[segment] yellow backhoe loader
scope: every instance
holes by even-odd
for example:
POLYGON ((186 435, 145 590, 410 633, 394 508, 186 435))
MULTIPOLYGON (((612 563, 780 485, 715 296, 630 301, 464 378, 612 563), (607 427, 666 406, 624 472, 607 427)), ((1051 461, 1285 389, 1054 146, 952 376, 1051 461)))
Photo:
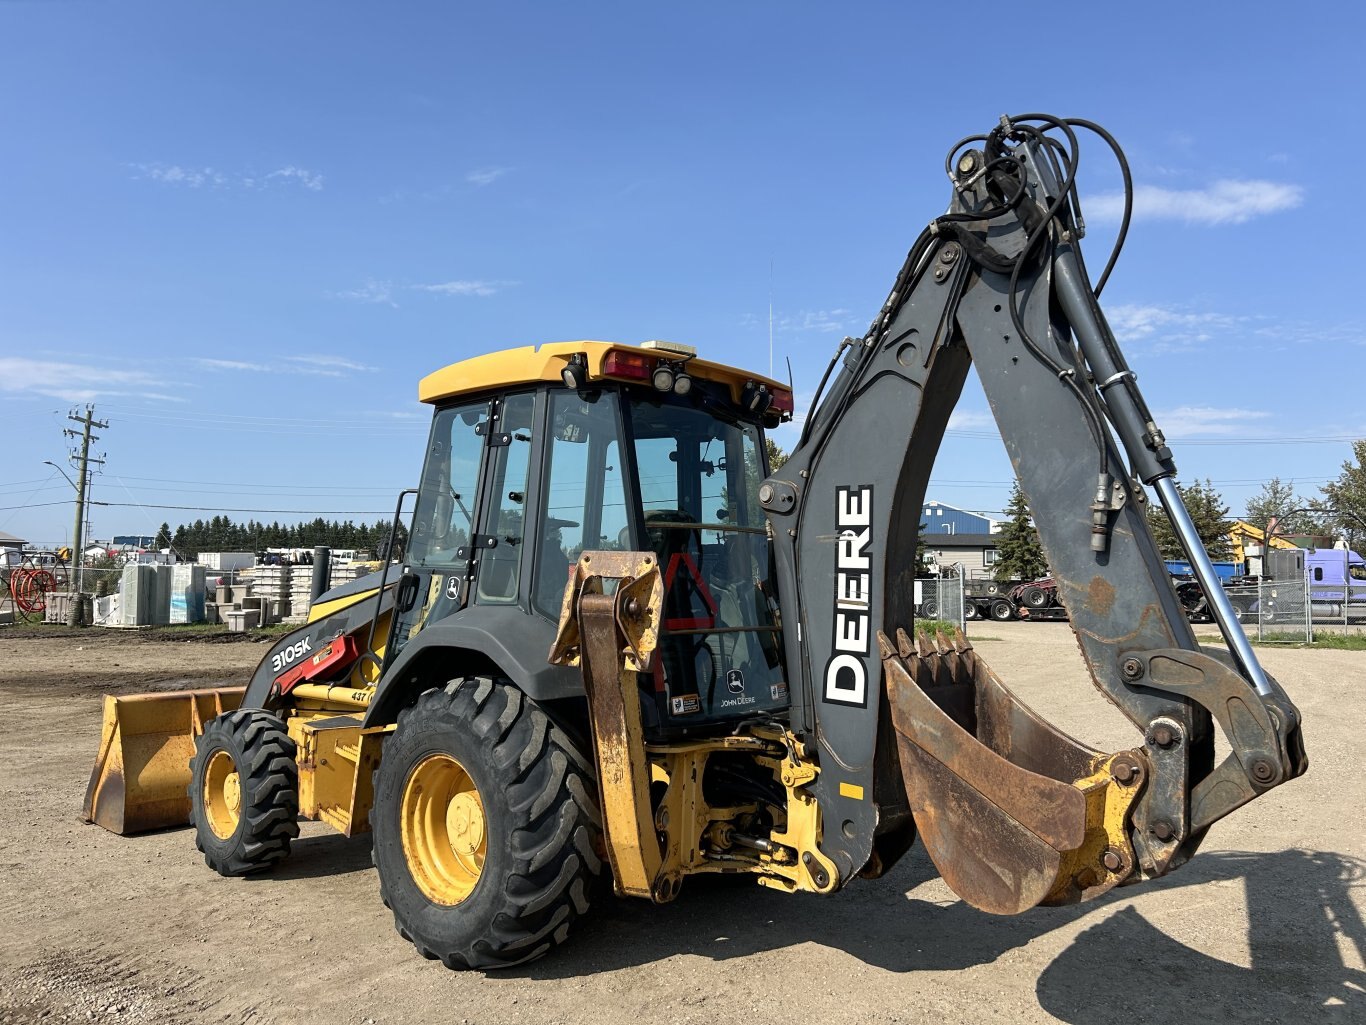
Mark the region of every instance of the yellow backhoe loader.
POLYGON ((121 833, 191 822, 207 864, 225 876, 267 871, 287 855, 302 815, 351 835, 370 830, 382 897, 417 950, 454 968, 492 968, 527 962, 563 942, 606 871, 618 893, 666 903, 696 873, 745 874, 768 888, 829 894, 891 867, 918 835, 945 879, 966 901, 995 914, 1083 900, 1181 866, 1220 817, 1306 770, 1297 709, 1257 662, 1176 491, 1173 457, 1103 317, 1083 259, 1075 177, 1078 132, 1106 133, 1083 120, 1030 115, 1002 121, 950 151, 951 207, 918 237, 867 335, 841 343, 783 467, 768 466, 764 432, 793 417, 793 391, 779 382, 701 358, 686 345, 562 342, 469 358, 423 378, 418 397, 436 407, 403 562, 322 596, 305 625, 274 644, 244 689, 110 699, 85 817, 121 833), (919 511, 939 443, 971 363, 976 364, 1096 687, 1137 727, 1133 746, 1111 754, 1085 747, 1040 720, 1016 699, 961 636, 915 636, 913 582, 919 511), (1229 649, 1215 656, 1198 646, 1145 521, 1150 489, 1166 507, 1229 649), (1228 750, 1216 764, 1216 723, 1228 750))

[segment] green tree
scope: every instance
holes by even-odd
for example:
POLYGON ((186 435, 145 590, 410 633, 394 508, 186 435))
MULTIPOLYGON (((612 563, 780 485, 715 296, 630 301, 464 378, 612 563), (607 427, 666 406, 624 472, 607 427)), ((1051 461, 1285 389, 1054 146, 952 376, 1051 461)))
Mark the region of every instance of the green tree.
POLYGON ((1327 533, 1331 531, 1324 514, 1314 509, 1315 503, 1296 493, 1292 482, 1286 483, 1276 477, 1263 483, 1261 491, 1247 502, 1246 521, 1263 530, 1275 518, 1277 533, 1284 535, 1310 535, 1327 533))
POLYGON ((1321 488, 1325 504, 1331 511, 1331 521, 1352 549, 1360 552, 1366 541, 1366 438, 1353 441, 1353 459, 1344 461, 1340 477, 1321 488))
POLYGON ((172 533, 168 522, 163 522, 159 528, 153 542, 153 546, 158 552, 172 547, 172 533))
POLYGON ((770 438, 766 437, 765 442, 766 452, 771 472, 776 471, 781 468, 788 458, 788 454, 770 438))
POLYGON ((1017 479, 1013 485, 1011 495, 1006 508, 1007 520, 999 534, 997 543, 998 559, 993 572, 996 580, 1005 581, 1016 579, 1028 581, 1048 575, 1048 565, 1024 494, 1017 479))
MULTIPOLYGON (((1229 559, 1233 551, 1229 531, 1231 522, 1228 516, 1229 508, 1210 480, 1197 480, 1188 485, 1178 485, 1178 489, 1198 535, 1211 560, 1222 561, 1229 559)), ((1183 560, 1186 555, 1164 510, 1156 503, 1150 503, 1147 512, 1148 525, 1164 559, 1183 560)))

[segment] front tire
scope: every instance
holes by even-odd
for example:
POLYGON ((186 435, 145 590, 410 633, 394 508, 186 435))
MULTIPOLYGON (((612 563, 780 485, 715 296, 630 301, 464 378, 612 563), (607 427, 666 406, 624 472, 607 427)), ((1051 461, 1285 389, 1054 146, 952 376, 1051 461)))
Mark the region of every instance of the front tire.
POLYGON ((210 867, 223 876, 240 876, 269 869, 288 855, 291 841, 298 836, 298 771, 295 759, 296 745, 277 716, 259 709, 241 709, 211 719, 196 742, 196 753, 190 764, 191 819, 196 831, 196 845, 210 867))
POLYGON ((589 763, 544 711, 509 682, 473 677, 427 693, 399 715, 397 730, 386 742, 375 785, 371 822, 382 898, 394 914, 396 928, 424 957, 441 960, 450 969, 495 969, 537 959, 567 938, 571 923, 588 910, 594 879, 603 868, 598 856, 601 822, 589 763))

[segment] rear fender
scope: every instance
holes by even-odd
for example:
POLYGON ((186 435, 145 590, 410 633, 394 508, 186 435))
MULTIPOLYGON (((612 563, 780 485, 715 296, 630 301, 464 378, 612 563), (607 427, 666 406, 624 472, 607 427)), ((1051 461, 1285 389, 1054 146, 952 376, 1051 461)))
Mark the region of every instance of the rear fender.
POLYGON ((399 711, 424 690, 463 675, 496 675, 506 678, 542 706, 585 696, 581 675, 571 668, 547 664, 544 657, 555 637, 555 625, 513 607, 471 607, 426 627, 405 643, 399 656, 392 665, 387 665, 365 717, 365 727, 388 725, 396 720, 399 711))

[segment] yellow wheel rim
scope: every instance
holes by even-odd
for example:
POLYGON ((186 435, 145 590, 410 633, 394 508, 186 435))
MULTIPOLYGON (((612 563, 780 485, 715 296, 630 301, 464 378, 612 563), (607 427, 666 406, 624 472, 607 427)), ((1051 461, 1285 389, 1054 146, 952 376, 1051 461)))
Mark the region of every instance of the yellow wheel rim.
POLYGON ((434 904, 454 906, 469 898, 480 878, 487 851, 487 830, 483 802, 472 779, 460 762, 446 754, 433 754, 422 760, 410 773, 403 789, 400 817, 402 846, 411 876, 425 896, 434 904))
POLYGON ((240 778, 233 759, 227 751, 219 750, 214 753, 209 762, 203 785, 203 804, 210 829, 218 838, 228 840, 235 834, 240 820, 241 802, 240 778))

